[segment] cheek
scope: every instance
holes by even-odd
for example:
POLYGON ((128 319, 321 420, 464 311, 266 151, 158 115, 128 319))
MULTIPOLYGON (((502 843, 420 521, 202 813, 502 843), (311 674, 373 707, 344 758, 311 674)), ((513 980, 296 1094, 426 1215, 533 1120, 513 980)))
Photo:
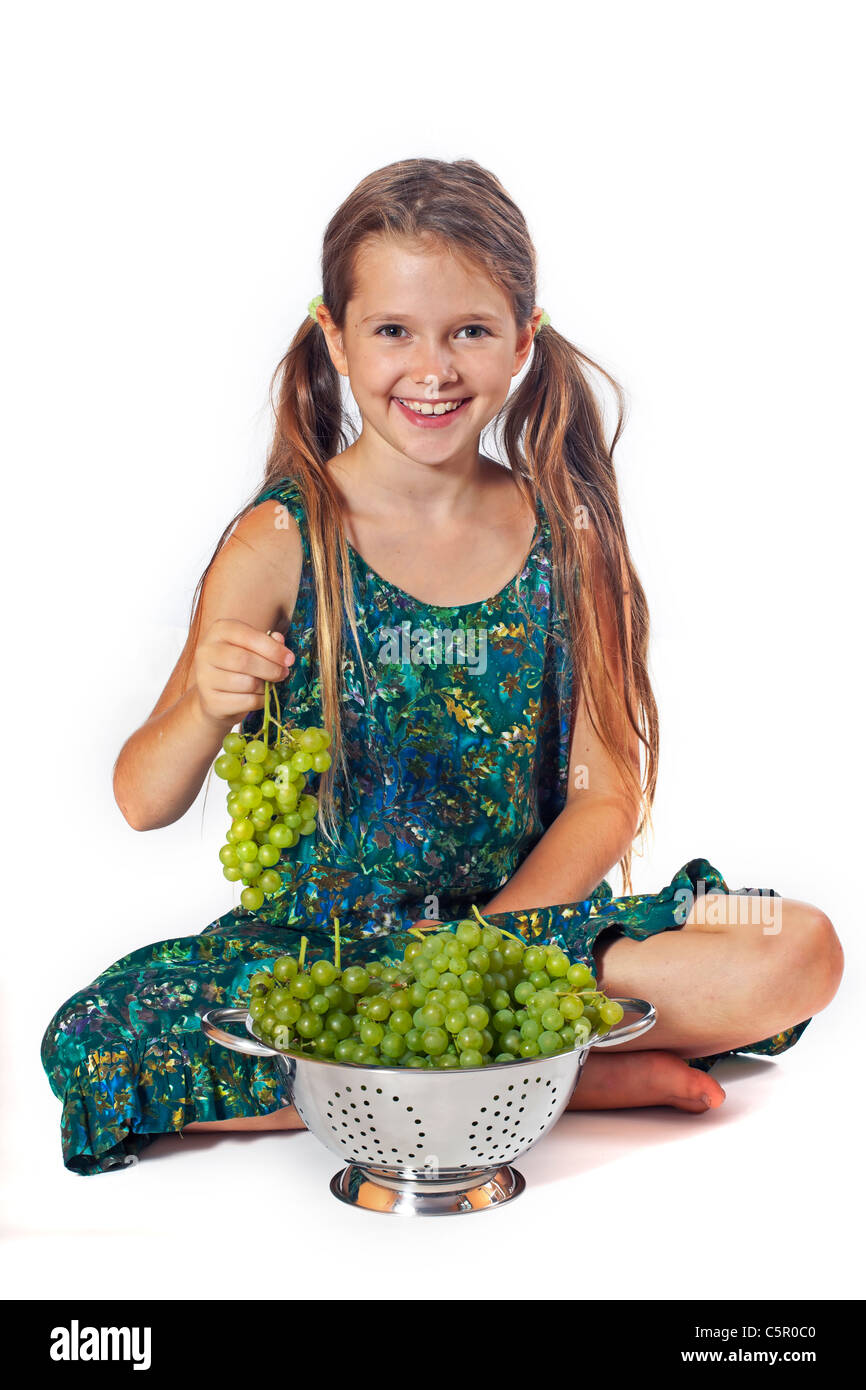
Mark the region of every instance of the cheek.
POLYGON ((390 361, 380 352, 368 349, 362 349, 354 354, 349 364, 349 378, 354 394, 369 397, 388 397, 402 378, 399 366, 394 359, 390 361))

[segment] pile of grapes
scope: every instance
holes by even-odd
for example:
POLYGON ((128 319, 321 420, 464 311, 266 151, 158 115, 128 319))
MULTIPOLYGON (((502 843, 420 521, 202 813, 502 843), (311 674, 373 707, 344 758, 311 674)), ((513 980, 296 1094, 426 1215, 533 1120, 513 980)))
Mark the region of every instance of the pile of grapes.
POLYGON ((228 783, 227 806, 232 823, 226 835, 226 843, 219 851, 224 876, 231 882, 242 881, 241 904, 250 911, 258 911, 266 896, 272 896, 281 886, 281 877, 275 868, 283 851, 295 847, 301 837, 315 832, 318 803, 316 797, 303 793, 308 774, 323 773, 330 765, 330 734, 322 728, 286 729, 270 709, 272 697, 275 709, 279 708, 276 695, 266 681, 263 725, 260 737, 249 738, 241 732, 229 732, 222 741, 223 752, 215 759, 214 772, 228 783), (271 729, 274 735, 273 747, 270 743, 271 729))
POLYGON ((400 961, 374 961, 340 970, 339 923, 335 932, 335 959, 318 959, 305 967, 306 938, 302 938, 299 956, 281 955, 269 971, 259 971, 250 978, 249 1013, 255 1035, 280 1051, 359 1064, 438 1068, 470 1068, 557 1053, 585 1045, 590 1035, 601 1036, 623 1017, 622 1006, 599 991, 589 966, 571 961, 557 945, 529 945, 485 922, 473 906, 477 920, 460 920, 454 932, 439 932, 411 942, 400 961))

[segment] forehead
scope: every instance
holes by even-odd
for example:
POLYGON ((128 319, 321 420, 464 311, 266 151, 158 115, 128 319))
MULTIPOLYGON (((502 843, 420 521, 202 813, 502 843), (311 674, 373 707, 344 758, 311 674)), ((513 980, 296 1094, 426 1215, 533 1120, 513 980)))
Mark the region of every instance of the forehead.
POLYGON ((358 249, 354 265, 352 306, 361 314, 373 312, 380 307, 391 312, 402 306, 406 312, 436 305, 446 310, 456 308, 470 300, 477 310, 486 305, 491 313, 502 313, 509 303, 506 296, 491 278, 486 268, 473 261, 459 248, 453 249, 435 241, 400 241, 370 238, 358 249))

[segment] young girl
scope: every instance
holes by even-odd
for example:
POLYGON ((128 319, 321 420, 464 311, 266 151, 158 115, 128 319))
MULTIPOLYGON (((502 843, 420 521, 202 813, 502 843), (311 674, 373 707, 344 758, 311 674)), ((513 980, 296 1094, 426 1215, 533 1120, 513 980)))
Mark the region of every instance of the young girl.
POLYGON ((274 437, 262 488, 226 529, 197 590, 186 647, 148 721, 127 740, 115 764, 114 793, 129 824, 142 831, 172 824, 192 805, 228 730, 261 728, 265 681, 277 684, 282 723, 331 730, 333 765, 319 777, 319 828, 282 856, 281 889, 255 912, 239 906, 191 937, 155 942, 119 960, 60 1008, 45 1033, 41 1058, 62 1109, 63 1162, 74 1172, 93 1175, 127 1163, 159 1133, 301 1126, 269 1062, 209 1043, 198 1025, 204 1008, 242 1003, 251 971, 309 937, 328 946, 335 917, 345 939, 377 938, 426 918, 452 924, 476 904, 491 922, 526 937, 560 935, 573 957, 592 961, 606 993, 652 1000, 659 1019, 649 1034, 588 1058, 571 1109, 666 1105, 701 1113, 725 1099, 708 1069, 718 1056, 740 1051, 775 1055, 791 1046, 839 987, 843 952, 827 915, 807 903, 730 888, 707 859, 692 859, 659 893, 614 897, 604 875, 618 862, 630 891, 631 844, 647 825, 657 774, 658 720, 647 672, 648 608, 625 538, 612 455, 622 427, 622 392, 617 430, 609 447, 586 368, 595 366, 535 304, 536 258, 523 216, 494 176, 474 162, 419 159, 396 162, 367 176, 332 217, 322 247, 323 286, 284 358, 274 437), (498 424, 507 467, 479 452, 482 430, 498 424), (363 426, 348 443, 341 378, 348 380, 363 426))

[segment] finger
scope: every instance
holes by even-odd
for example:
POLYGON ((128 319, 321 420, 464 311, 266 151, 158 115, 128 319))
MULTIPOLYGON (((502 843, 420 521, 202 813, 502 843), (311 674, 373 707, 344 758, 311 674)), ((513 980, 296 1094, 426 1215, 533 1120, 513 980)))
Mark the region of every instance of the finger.
POLYGON ((209 688, 215 693, 264 695, 264 682, 252 676, 248 676, 243 673, 224 670, 218 670, 213 673, 213 678, 209 688))
POLYGON ((281 654, 278 665, 274 660, 268 660, 249 650, 227 642, 221 642, 212 646, 207 655, 209 665, 220 670, 243 674, 274 682, 283 681, 294 660, 293 654, 288 654, 292 659, 287 665, 281 654))
POLYGON ((264 632, 238 620, 219 620, 217 632, 215 638, 217 646, 225 644, 240 648, 279 666, 281 671, 285 671, 287 652, 284 641, 278 641, 271 630, 264 632))

